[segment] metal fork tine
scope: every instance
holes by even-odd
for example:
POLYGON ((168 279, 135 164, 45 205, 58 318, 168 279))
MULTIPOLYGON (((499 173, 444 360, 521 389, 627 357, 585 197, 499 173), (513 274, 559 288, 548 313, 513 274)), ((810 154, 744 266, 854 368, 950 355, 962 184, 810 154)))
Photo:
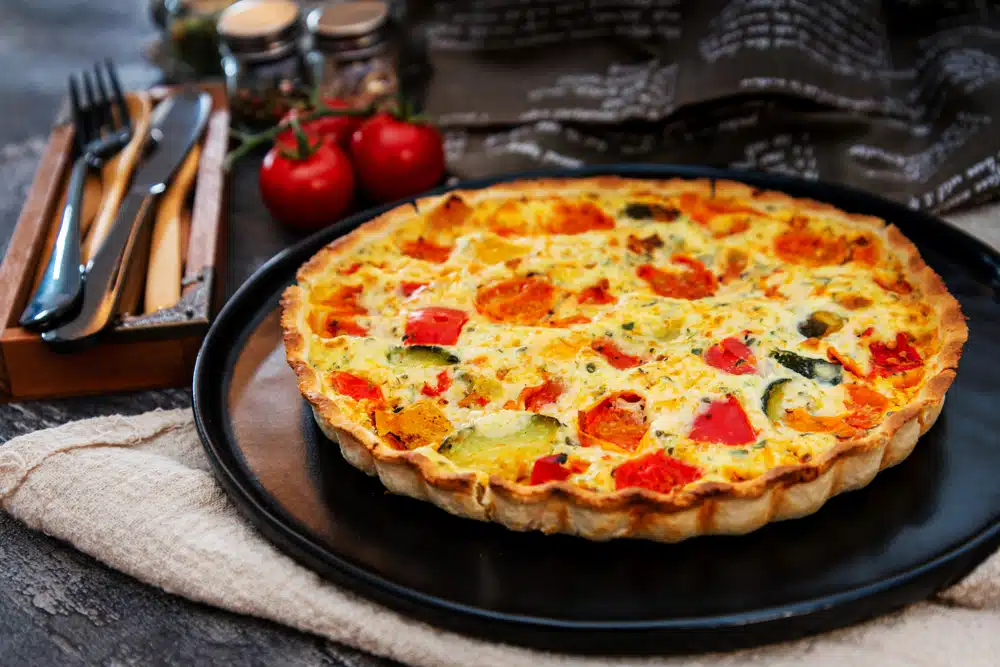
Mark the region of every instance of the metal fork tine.
POLYGON ((100 136, 100 129, 101 121, 95 107, 95 97, 93 83, 89 72, 85 70, 82 74, 84 93, 84 102, 89 124, 94 137, 100 136))
POLYGON ((106 68, 111 86, 113 101, 118 107, 120 118, 125 128, 131 133, 132 131, 132 123, 127 104, 125 100, 115 67, 112 60, 109 57, 105 62, 106 68))
POLYGON ((97 98, 95 102, 100 121, 102 125, 109 129, 114 129, 116 125, 112 108, 100 69, 100 63, 94 65, 94 76, 96 87, 97 98))
POLYGON ((76 79, 71 75, 69 78, 69 89, 70 101, 74 127, 75 140, 78 150, 82 153, 85 145, 91 139, 90 132, 85 111, 81 105, 80 95, 76 79))

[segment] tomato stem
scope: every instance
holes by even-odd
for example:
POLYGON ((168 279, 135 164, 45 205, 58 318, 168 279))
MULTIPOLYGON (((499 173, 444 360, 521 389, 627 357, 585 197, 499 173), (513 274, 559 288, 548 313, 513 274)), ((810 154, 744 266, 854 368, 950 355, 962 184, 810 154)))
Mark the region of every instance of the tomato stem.
MULTIPOLYGON (((240 142, 239 146, 227 154, 224 163, 224 168, 228 171, 239 160, 261 146, 273 142, 278 135, 292 127, 291 121, 284 121, 267 130, 254 134, 247 134, 234 130, 230 130, 230 137, 240 142)), ((335 116, 364 117, 370 116, 374 111, 374 106, 370 105, 361 109, 352 109, 330 108, 323 104, 323 107, 303 116, 298 122, 305 123, 319 118, 335 116)))

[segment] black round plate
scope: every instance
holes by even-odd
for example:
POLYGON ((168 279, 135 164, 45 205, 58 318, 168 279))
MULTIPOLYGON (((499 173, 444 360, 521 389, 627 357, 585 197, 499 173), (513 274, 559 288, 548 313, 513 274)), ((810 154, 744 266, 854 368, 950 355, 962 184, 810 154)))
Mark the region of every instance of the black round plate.
POLYGON ((827 202, 848 211, 878 216, 897 224, 944 279, 969 318, 970 338, 941 418, 904 463, 879 475, 867 488, 835 498, 813 516, 774 524, 746 536, 699 538, 675 545, 638 541, 590 542, 570 536, 513 533, 503 527, 454 517, 426 503, 385 493, 380 482, 350 467, 316 427, 284 359, 276 313, 278 299, 298 267, 323 245, 385 209, 367 212, 321 232, 272 259, 241 288, 220 313, 205 340, 194 373, 194 404, 198 427, 219 480, 249 519, 284 551, 335 582, 385 604, 441 626, 514 643, 581 652, 705 651, 771 642, 846 625, 924 598, 965 574, 1000 543, 1000 411, 994 407, 1000 386, 1000 306, 1000 254, 939 220, 878 198, 840 187, 763 174, 701 168, 634 165, 527 174, 461 185, 472 189, 501 181, 542 176, 574 177, 607 174, 646 178, 697 177, 729 179, 827 202))

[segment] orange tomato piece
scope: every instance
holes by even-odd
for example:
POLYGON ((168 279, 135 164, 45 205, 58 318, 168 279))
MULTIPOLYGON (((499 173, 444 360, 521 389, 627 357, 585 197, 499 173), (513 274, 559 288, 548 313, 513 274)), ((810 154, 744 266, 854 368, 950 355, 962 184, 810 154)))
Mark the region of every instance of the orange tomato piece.
POLYGON ((694 193, 682 193, 678 199, 679 208, 695 221, 701 224, 707 224, 716 216, 721 214, 744 213, 758 215, 759 213, 756 209, 741 204, 731 198, 716 197, 706 198, 694 193))
POLYGON ((838 363, 846 370, 857 377, 862 378, 867 376, 854 361, 831 346, 827 348, 827 359, 832 362, 838 363))
POLYGON ((363 290, 363 286, 359 285, 342 285, 332 292, 324 296, 320 301, 320 303, 330 309, 331 312, 340 315, 360 315, 367 314, 366 309, 357 302, 363 290))
POLYGON ((647 282, 656 294, 666 297, 684 299, 698 299, 713 295, 717 291, 718 283, 716 278, 700 261, 680 255, 675 255, 670 259, 676 263, 684 264, 688 269, 677 272, 665 271, 649 264, 640 265, 637 269, 637 276, 647 282))
POLYGON ((645 399, 637 393, 625 391, 611 394, 587 410, 578 412, 578 436, 583 446, 595 446, 626 451, 634 451, 640 443, 649 427, 645 414, 645 399))
POLYGON ((548 233, 573 235, 595 230, 610 229, 615 227, 615 220, 596 205, 590 202, 580 202, 572 203, 560 201, 555 204, 552 215, 547 226, 548 233))
POLYGON ((850 246, 851 260, 867 266, 874 266, 878 259, 879 255, 877 243, 872 235, 868 234, 865 234, 851 240, 850 246))
POLYGON ((775 251, 779 257, 789 262, 813 266, 840 264, 848 258, 848 246, 846 240, 842 237, 834 237, 803 229, 794 229, 781 234, 775 241, 775 251))
POLYGON ((555 303, 556 295, 554 286, 545 278, 537 276, 501 280, 482 287, 476 293, 476 307, 479 312, 495 321, 529 325, 539 323, 549 315, 555 303))
POLYGON ((748 263, 748 258, 745 252, 735 249, 728 249, 724 255, 723 268, 723 272, 720 281, 724 284, 728 283, 739 278, 742 273, 746 268, 748 263))

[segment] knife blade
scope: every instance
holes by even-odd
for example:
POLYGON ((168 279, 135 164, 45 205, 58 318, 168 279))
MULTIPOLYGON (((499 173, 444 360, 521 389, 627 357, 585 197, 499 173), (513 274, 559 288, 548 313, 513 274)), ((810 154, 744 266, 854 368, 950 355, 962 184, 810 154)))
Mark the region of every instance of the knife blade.
POLYGON ((79 312, 73 320, 43 334, 42 338, 59 350, 71 351, 95 343, 97 336, 117 318, 117 311, 133 253, 149 221, 156 200, 165 190, 186 156, 203 133, 211 110, 211 97, 206 93, 186 88, 170 96, 159 104, 153 111, 146 155, 133 175, 131 185, 125 196, 109 233, 86 266, 84 277, 84 297, 79 312))

